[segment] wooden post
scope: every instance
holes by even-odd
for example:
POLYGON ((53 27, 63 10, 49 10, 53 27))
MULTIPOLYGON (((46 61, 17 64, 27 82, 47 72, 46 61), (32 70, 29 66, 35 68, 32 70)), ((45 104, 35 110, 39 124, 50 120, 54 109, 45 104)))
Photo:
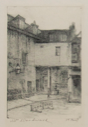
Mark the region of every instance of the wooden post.
POLYGON ((72 84, 73 86, 71 73, 71 68, 69 68, 68 71, 68 102, 71 102, 72 90, 72 84))
POLYGON ((48 68, 48 98, 50 96, 50 92, 51 84, 51 68, 48 68))
POLYGON ((50 68, 48 68, 48 88, 50 88, 50 68))

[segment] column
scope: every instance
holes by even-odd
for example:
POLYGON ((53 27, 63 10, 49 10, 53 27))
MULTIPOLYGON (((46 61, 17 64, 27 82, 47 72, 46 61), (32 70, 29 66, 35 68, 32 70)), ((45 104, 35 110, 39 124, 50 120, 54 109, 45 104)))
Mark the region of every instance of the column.
POLYGON ((50 68, 48 68, 48 98, 50 95, 50 68))
POLYGON ((68 92, 68 97, 67 98, 68 102, 71 102, 72 96, 72 90, 73 84, 72 77, 72 73, 71 66, 68 70, 68 90, 67 94, 68 92))
POLYGON ((71 44, 72 43, 68 43, 68 51, 67 49, 68 54, 67 52, 68 56, 67 58, 68 66, 72 65, 71 64, 71 63, 72 57, 71 59, 72 55, 72 54, 71 50, 72 51, 71 47, 72 49, 71 44))
POLYGON ((50 88, 50 68, 48 68, 48 88, 50 88))
POLYGON ((41 86, 40 88, 41 82, 41 73, 40 68, 38 74, 39 72, 39 91, 41 91, 41 86))

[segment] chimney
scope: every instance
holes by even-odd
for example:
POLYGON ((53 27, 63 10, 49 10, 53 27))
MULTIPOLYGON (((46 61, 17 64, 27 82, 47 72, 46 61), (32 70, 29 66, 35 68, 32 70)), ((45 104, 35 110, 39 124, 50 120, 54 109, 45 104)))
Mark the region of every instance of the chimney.
POLYGON ((76 31, 75 27, 75 23, 72 23, 72 25, 70 25, 69 30, 69 37, 71 41, 75 36, 77 34, 75 33, 76 31))
POLYGON ((37 35, 38 33, 38 24, 37 26, 35 21, 31 24, 32 28, 33 34, 37 35))

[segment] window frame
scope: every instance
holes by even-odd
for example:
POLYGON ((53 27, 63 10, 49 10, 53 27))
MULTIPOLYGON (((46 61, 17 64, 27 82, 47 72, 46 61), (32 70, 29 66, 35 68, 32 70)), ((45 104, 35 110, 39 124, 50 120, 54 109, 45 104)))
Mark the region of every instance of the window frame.
POLYGON ((23 50, 22 55, 22 64, 25 65, 27 64, 27 55, 23 50), (25 60, 24 58, 25 56, 25 60))
POLYGON ((54 38, 53 35, 54 34, 50 34, 49 36, 50 40, 49 38, 50 42, 53 42, 54 39, 52 38, 54 38))
POLYGON ((60 56, 61 48, 60 46, 56 46, 55 49, 55 56, 60 56), (59 51, 56 50, 59 49, 59 51))
POLYGON ((78 63, 79 59, 78 53, 79 53, 78 49, 79 50, 78 44, 74 42, 72 45, 72 63, 78 63), (77 57, 77 58, 76 59, 76 57, 77 57))

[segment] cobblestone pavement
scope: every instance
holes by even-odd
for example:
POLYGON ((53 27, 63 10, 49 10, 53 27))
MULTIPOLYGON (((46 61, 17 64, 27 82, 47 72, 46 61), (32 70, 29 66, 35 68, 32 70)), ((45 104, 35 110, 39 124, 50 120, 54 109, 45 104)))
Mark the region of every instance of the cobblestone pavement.
POLYGON ((35 95, 35 96, 28 98, 27 97, 24 101, 23 99, 17 100, 12 101, 8 102, 8 109, 12 109, 13 110, 8 110, 7 114, 8 118, 23 119, 29 118, 27 119, 34 118, 42 118, 40 117, 44 118, 42 117, 46 118, 53 117, 55 114, 55 116, 60 115, 68 115, 72 116, 70 115, 80 116, 81 114, 81 104, 79 103, 67 103, 66 99, 64 97, 60 98, 59 96, 51 96, 51 97, 47 99, 47 95, 35 95), (42 110, 42 113, 30 111, 30 104, 35 103, 37 102, 35 101, 42 101, 44 100, 52 100, 54 109, 46 109, 42 110), (18 108, 14 108, 16 107, 18 106, 18 108))

